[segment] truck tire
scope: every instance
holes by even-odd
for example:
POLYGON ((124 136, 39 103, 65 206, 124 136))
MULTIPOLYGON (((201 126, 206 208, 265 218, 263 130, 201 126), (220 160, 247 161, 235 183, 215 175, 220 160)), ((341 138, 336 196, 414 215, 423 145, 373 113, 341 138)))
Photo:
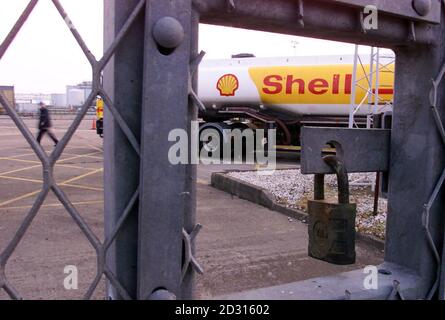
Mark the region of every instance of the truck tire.
POLYGON ((224 123, 206 123, 200 127, 199 136, 199 153, 201 156, 201 150, 208 154, 212 157, 216 154, 218 154, 219 159, 222 159, 223 157, 224 144, 229 142, 225 130, 230 130, 230 126, 224 123), (202 138, 205 141, 201 141, 202 138))

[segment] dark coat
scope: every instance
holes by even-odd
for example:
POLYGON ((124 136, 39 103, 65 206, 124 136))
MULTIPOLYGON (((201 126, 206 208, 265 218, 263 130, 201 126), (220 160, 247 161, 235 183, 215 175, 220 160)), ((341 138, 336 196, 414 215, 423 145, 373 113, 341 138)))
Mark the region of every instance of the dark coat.
POLYGON ((40 108, 39 121, 38 128, 39 130, 44 129, 50 128, 52 125, 50 115, 47 109, 45 108, 40 108))

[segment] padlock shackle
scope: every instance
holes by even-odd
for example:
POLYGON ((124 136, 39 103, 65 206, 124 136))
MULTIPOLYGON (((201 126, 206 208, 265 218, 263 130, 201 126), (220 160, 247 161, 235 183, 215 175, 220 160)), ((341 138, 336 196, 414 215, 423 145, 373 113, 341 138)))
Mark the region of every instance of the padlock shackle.
POLYGON ((338 192, 338 202, 341 204, 349 204, 349 183, 347 171, 344 164, 337 156, 332 155, 328 155, 323 157, 324 162, 332 168, 335 172, 337 176, 338 192))

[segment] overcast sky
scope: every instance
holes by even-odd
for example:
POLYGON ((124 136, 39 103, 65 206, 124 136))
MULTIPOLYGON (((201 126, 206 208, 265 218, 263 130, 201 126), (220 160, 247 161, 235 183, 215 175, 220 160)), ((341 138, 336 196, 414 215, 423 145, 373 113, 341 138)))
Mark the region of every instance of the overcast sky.
MULTIPOLYGON (((17 93, 64 93, 66 84, 75 84, 87 80, 91 80, 91 73, 89 65, 68 29, 61 18, 50 0, 40 0, 27 22, 3 58, 0 62, 0 85, 15 85, 17 93)), ((200 43, 201 49, 207 52, 206 59, 228 58, 235 53, 252 53, 259 57, 331 54, 354 54, 354 45, 313 39, 205 25, 201 25, 200 32, 200 43)), ((103 50, 103 0, 61 0, 62 4, 85 41, 97 58, 101 57, 103 50)), ((29 0, 0 0, 0 40, 4 38, 29 0)), ((360 51, 369 52, 364 46, 360 51)))

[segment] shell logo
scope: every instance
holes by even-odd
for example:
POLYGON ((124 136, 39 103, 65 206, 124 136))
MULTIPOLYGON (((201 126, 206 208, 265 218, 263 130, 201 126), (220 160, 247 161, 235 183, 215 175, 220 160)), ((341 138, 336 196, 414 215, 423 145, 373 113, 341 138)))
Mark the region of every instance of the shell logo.
POLYGON ((217 88, 219 91, 221 96, 225 96, 229 97, 230 96, 234 96, 236 91, 239 89, 239 81, 237 77, 235 75, 231 74, 226 74, 219 79, 217 83, 217 88))

